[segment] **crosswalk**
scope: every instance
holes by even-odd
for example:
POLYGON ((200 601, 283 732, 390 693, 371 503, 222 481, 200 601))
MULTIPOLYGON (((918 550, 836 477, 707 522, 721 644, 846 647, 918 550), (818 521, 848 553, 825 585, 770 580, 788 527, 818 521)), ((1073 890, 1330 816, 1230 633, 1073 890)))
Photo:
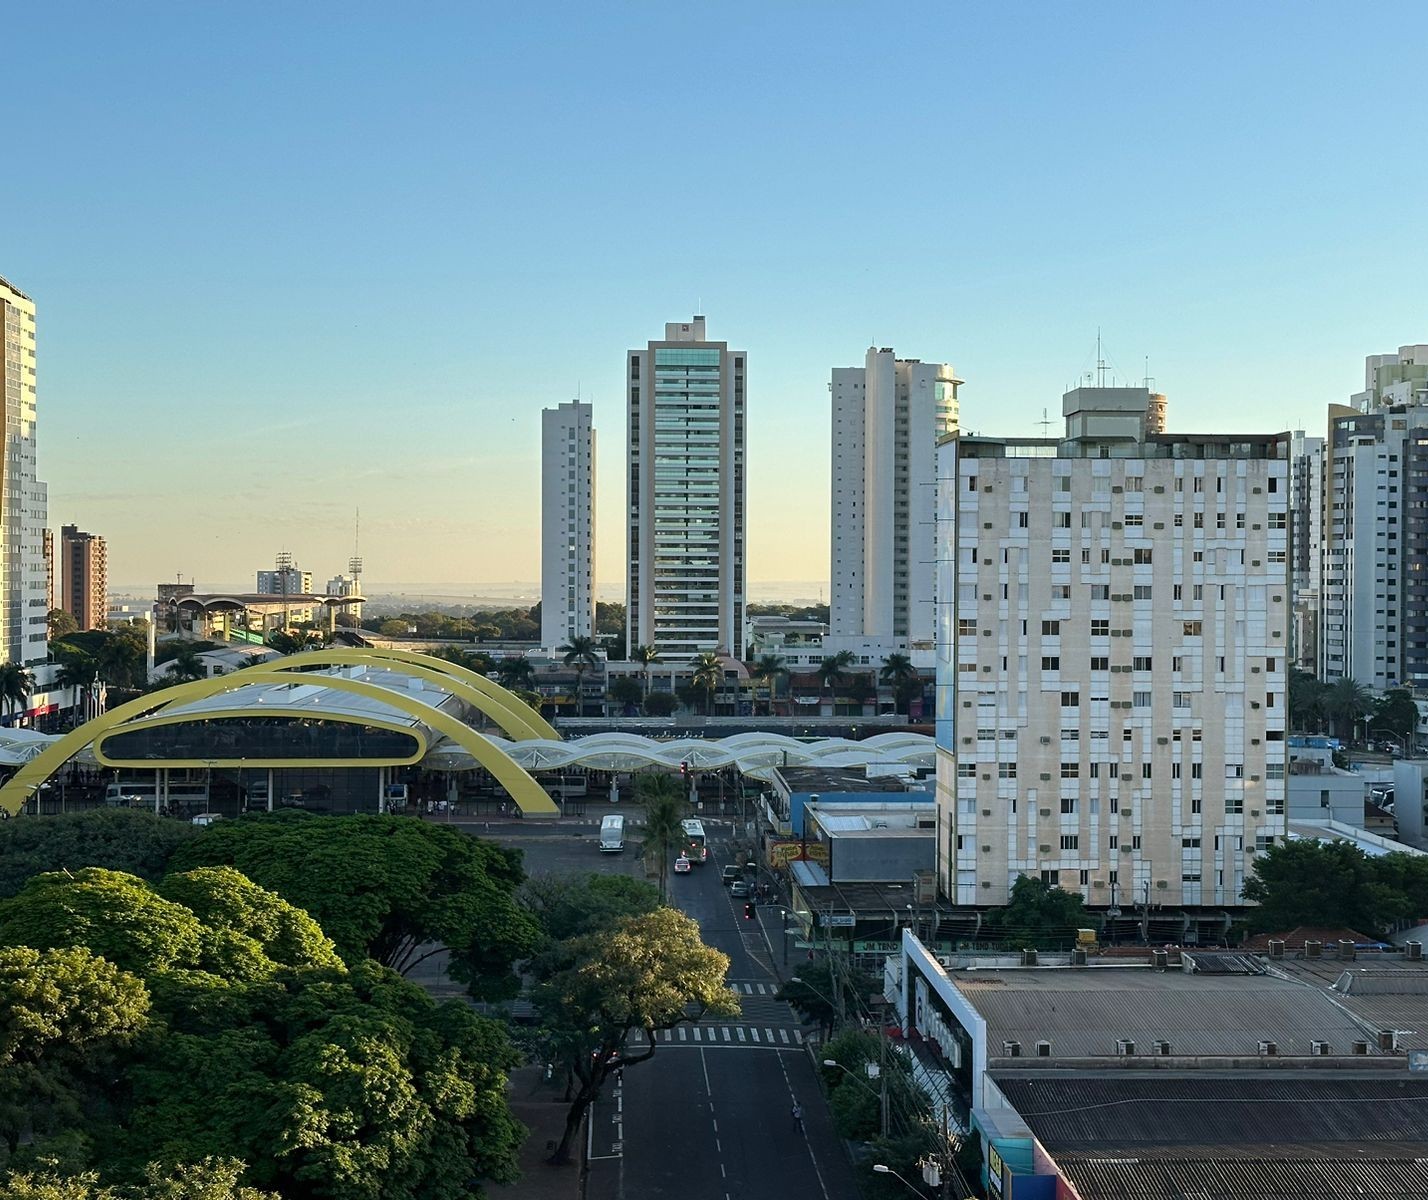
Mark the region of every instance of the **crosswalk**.
POLYGON ((737 982, 730 982, 729 987, 743 995, 754 995, 776 997, 780 989, 778 985, 761 983, 737 982))
MULTIPOLYGON (((703 1045, 795 1047, 803 1044, 804 1036, 801 1030, 767 1026, 737 1025, 680 1025, 674 1028, 658 1031, 655 1039, 659 1045, 703 1045)), ((631 1044, 643 1044, 644 1038, 635 1033, 631 1038, 631 1044)))

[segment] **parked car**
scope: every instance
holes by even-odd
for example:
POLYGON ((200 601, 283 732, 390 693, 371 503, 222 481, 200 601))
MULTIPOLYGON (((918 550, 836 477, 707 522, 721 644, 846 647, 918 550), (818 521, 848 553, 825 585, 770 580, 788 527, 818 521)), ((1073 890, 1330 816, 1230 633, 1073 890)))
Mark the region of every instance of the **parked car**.
POLYGON ((723 867, 721 877, 723 884, 727 886, 743 877, 743 869, 739 866, 734 864, 730 864, 723 867))

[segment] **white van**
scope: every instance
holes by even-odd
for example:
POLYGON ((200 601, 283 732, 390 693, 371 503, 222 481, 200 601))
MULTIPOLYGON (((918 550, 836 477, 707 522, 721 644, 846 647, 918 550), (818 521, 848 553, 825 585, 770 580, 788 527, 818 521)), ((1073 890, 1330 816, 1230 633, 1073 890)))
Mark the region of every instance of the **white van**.
POLYGON ((625 818, 621 815, 615 814, 605 815, 602 820, 600 832, 599 849, 602 853, 622 852, 624 844, 623 832, 625 818))

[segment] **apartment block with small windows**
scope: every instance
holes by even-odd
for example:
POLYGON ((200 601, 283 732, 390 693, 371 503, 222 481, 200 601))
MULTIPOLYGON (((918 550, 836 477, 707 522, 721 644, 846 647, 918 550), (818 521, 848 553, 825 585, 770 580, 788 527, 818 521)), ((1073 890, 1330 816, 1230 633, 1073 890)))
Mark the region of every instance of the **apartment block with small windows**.
POLYGON ((1109 915, 1141 909, 1205 918, 1207 934, 1239 898, 1255 854, 1286 835, 1286 718, 1290 605, 1287 435, 1172 435, 1147 430, 1148 391, 1134 388, 1080 388, 1064 396, 1065 439, 947 438, 939 447, 938 719, 939 867, 943 889, 959 905, 1004 905, 1017 877, 1028 874, 1077 893, 1109 915))
POLYGON ((577 637, 593 637, 595 625, 594 562, 595 441, 591 404, 575 400, 542 411, 542 514, 541 645, 552 650, 577 637))
POLYGON ((64 525, 61 530, 61 564, 62 608, 73 616, 80 630, 103 629, 107 616, 107 553, 105 540, 100 536, 80 530, 75 525, 64 525))

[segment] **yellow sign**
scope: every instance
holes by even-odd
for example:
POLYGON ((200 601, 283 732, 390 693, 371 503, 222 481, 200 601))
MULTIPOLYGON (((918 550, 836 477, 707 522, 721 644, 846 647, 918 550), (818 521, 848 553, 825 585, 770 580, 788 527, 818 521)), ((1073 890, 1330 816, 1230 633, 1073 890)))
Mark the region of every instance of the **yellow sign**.
POLYGON ((1000 1196, 1002 1192, 1004 1165, 1002 1157, 995 1146, 988 1142, 988 1166, 989 1182, 993 1195, 1000 1196))
POLYGON ((781 867, 786 867, 792 861, 804 858, 814 861, 826 867, 829 862, 829 847, 824 843, 815 842, 806 844, 794 841, 771 843, 768 853, 770 865, 781 867), (806 855, 800 852, 806 849, 806 855))

